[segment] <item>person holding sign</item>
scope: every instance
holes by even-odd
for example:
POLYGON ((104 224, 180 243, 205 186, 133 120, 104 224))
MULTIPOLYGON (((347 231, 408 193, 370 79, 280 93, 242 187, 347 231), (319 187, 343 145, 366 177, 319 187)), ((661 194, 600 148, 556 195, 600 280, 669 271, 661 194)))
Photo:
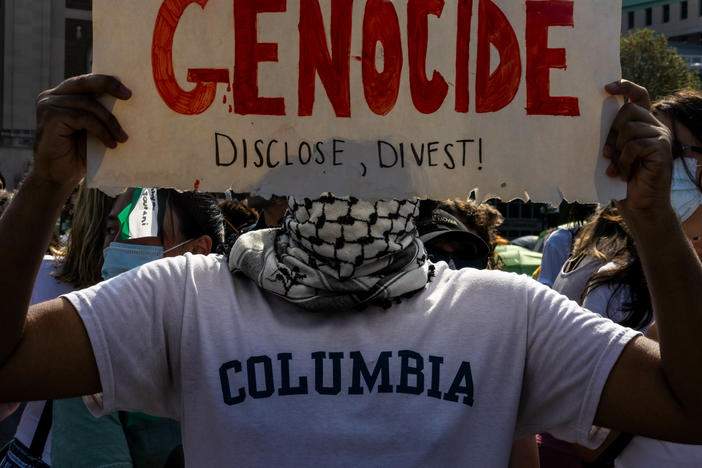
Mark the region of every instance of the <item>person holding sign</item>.
POLYGON ((609 176, 627 180, 627 197, 617 204, 637 243, 650 289, 661 345, 583 309, 549 289, 526 278, 493 271, 449 270, 445 263, 430 264, 415 230, 418 200, 369 201, 326 194, 316 200, 291 200, 282 229, 250 232, 238 239, 229 257, 189 255, 155 261, 86 290, 27 309, 32 285, 55 218, 85 171, 85 135, 87 130, 111 148, 128 139, 118 120, 96 100, 105 93, 126 100, 132 93, 113 76, 90 75, 67 80, 39 97, 37 108, 39 134, 34 167, 0 223, 0 259, 14 268, 0 272, 0 291, 6 300, 0 318, 0 402, 93 394, 87 399, 96 415, 126 408, 181 420, 186 461, 192 465, 401 465, 478 463, 482 466, 506 466, 513 439, 545 431, 592 448, 602 441, 606 431, 592 431, 592 425, 687 443, 702 443, 701 416, 702 300, 694 286, 702 283, 702 265, 692 252, 670 203, 671 134, 650 112, 646 90, 624 80, 607 86, 608 92, 630 98, 615 118, 605 149, 609 176))

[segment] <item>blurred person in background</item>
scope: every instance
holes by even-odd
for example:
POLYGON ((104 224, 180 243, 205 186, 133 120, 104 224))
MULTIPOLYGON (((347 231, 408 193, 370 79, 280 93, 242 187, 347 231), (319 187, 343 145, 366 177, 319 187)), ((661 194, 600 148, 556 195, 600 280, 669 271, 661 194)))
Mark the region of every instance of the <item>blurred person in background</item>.
MULTIPOLYGON (((104 224, 100 239, 100 249, 104 248, 105 259, 101 269, 103 279, 111 279, 126 271, 162 257, 170 257, 189 253, 207 255, 224 241, 222 217, 215 199, 207 194, 161 189, 128 189, 118 197, 104 224)), ((85 468, 122 466, 152 468, 180 466, 183 461, 180 424, 172 419, 155 417, 141 413, 119 412, 96 418, 91 415, 82 398, 55 401, 54 409, 54 428, 52 438, 54 448, 52 464, 54 468, 85 468)))
POLYGON ((500 239, 497 229, 503 222, 504 218, 498 210, 487 203, 477 203, 471 200, 465 200, 453 199, 440 202, 437 207, 451 214, 461 221, 466 228, 471 232, 479 236, 488 245, 488 256, 486 268, 490 270, 501 269, 502 265, 499 255, 495 255, 495 247, 500 244, 500 239))
POLYGON ((254 210, 258 213, 258 218, 254 224, 245 229, 246 232, 256 230, 279 227, 280 226, 288 206, 288 199, 284 196, 272 195, 269 199, 256 195, 249 195, 246 200, 246 203, 248 207, 254 210))
POLYGON ((256 223, 260 216, 257 211, 241 201, 236 199, 232 199, 219 202, 219 207, 222 212, 225 224, 225 238, 227 241, 234 240, 246 229, 256 223))
MULTIPOLYGON (((88 287, 101 281, 102 252, 106 218, 114 200, 97 189, 88 189, 82 183, 78 189, 75 214, 67 246, 54 252, 57 256, 45 255, 32 294, 31 303, 35 304, 49 300, 71 291, 88 287)), ((53 401, 36 401, 27 403, 23 411, 13 439, 5 449, 6 454, 0 456, 0 468, 22 467, 38 467, 43 468, 51 464, 51 436, 53 401)))
POLYGON ((470 230, 460 221, 455 216, 440 208, 438 203, 430 200, 422 200, 420 204, 420 213, 417 223, 417 229, 421 240, 425 247, 429 259, 435 263, 442 261, 446 262, 449 268, 456 270, 468 267, 479 269, 486 269, 489 259, 489 245, 479 236, 470 230), (430 210, 425 216, 421 213, 428 208, 430 210))
POLYGON ((582 204, 575 202, 570 207, 569 216, 570 220, 566 226, 547 232, 542 251, 542 260, 537 279, 543 284, 552 287, 556 277, 560 271, 563 265, 570 256, 572 252, 574 238, 581 226, 587 222, 593 215, 598 205, 586 204, 582 204))

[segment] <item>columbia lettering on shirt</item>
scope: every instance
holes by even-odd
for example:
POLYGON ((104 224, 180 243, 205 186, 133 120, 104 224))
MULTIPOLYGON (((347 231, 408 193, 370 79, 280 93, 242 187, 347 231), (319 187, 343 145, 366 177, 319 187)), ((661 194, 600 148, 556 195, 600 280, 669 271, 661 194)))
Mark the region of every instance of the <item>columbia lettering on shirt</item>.
POLYGON ((636 333, 589 312, 537 282, 519 275, 466 269, 451 272, 443 262, 436 265, 436 275, 423 291, 386 310, 371 307, 363 311, 306 312, 258 288, 248 279, 230 274, 225 257, 187 255, 153 262, 90 289, 66 295, 85 323, 97 360, 103 393, 87 399, 96 416, 119 410, 139 411, 181 420, 186 461, 194 467, 205 462, 210 466, 441 466, 480 462, 480 467, 506 467, 513 439, 547 430, 565 440, 593 446, 602 442, 602 435, 590 429, 605 381, 620 352, 636 333))

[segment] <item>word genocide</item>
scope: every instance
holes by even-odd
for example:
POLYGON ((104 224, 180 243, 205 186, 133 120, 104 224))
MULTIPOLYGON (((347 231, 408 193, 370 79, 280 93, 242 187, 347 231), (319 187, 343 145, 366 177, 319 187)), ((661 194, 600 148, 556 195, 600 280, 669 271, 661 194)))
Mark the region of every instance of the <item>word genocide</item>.
MULTIPOLYGON (((470 66, 469 55, 475 3, 477 7, 477 57, 475 63, 475 113, 492 113, 504 108, 516 97, 524 74, 526 89, 526 114, 533 115, 580 116, 579 105, 576 96, 550 96, 550 69, 566 69, 566 49, 549 47, 549 27, 574 27, 573 1, 555 0, 529 0, 524 2, 525 30, 518 35, 524 38, 525 56, 523 65, 518 36, 504 12, 492 0, 454 0, 457 31, 455 41, 440 52, 454 51, 455 75, 451 79, 455 87, 454 111, 458 113, 469 113, 470 66), (490 63, 491 47, 499 51, 500 61, 494 68, 490 63)), ((216 96, 218 82, 233 88, 233 112, 240 115, 287 116, 285 97, 260 97, 258 64, 262 62, 278 62, 278 42, 259 42, 258 14, 287 12, 287 0, 233 0, 234 28, 234 57, 233 80, 229 68, 188 68, 187 81, 196 84, 192 90, 184 90, 177 81, 173 63, 173 44, 176 31, 187 7, 194 3, 205 9, 209 0, 164 0, 155 23, 152 45, 152 67, 156 87, 165 104, 177 113, 188 115, 203 113, 211 106, 216 96)), ((408 73, 411 99, 415 109, 422 114, 433 114, 446 102, 449 88, 447 70, 434 70, 429 78, 426 71, 429 39, 429 16, 441 17, 448 8, 443 0, 367 0, 364 5, 361 46, 362 87, 366 105, 376 115, 389 115, 397 102, 403 73, 408 73), (402 37, 397 8, 406 8, 407 38, 402 37), (382 66, 376 63, 378 46, 382 47, 382 66)), ((336 117, 351 117, 351 49, 354 0, 332 0, 328 35, 319 0, 299 0, 299 44, 297 116, 312 116, 314 110, 316 77, 322 83, 336 117)))

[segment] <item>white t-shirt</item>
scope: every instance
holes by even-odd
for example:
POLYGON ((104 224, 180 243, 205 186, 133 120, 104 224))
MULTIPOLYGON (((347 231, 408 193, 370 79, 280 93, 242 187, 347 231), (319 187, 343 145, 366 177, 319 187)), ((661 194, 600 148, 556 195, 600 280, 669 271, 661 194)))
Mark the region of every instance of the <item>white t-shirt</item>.
POLYGON ((696 445, 681 444, 663 441, 637 436, 632 439, 615 461, 615 468, 658 468, 662 467, 681 468, 699 468, 702 464, 702 446, 696 445))
MULTIPOLYGON (((30 303, 32 305, 54 299, 75 289, 70 285, 57 280, 54 276, 59 267, 53 256, 46 255, 43 259, 35 284, 30 303)), ((34 402, 28 402, 24 409, 23 413, 14 436, 28 448, 31 444, 40 418, 46 402, 44 401, 36 401, 34 402)), ((41 459, 50 464, 51 444, 51 432, 49 432, 41 459)))
POLYGON ((86 400, 97 416, 119 410, 140 411, 181 420, 186 461, 192 466, 452 466, 472 462, 484 467, 506 466, 513 439, 544 431, 584 445, 598 446, 603 438, 590 429, 603 386, 622 349, 637 334, 589 312, 529 278, 507 273, 466 269, 451 272, 443 262, 436 265, 436 275, 425 290, 387 310, 374 307, 361 311, 306 312, 264 291, 242 276, 231 277, 225 257, 188 255, 153 262, 94 287, 66 296, 79 312, 91 340, 99 370, 103 393, 86 400))

